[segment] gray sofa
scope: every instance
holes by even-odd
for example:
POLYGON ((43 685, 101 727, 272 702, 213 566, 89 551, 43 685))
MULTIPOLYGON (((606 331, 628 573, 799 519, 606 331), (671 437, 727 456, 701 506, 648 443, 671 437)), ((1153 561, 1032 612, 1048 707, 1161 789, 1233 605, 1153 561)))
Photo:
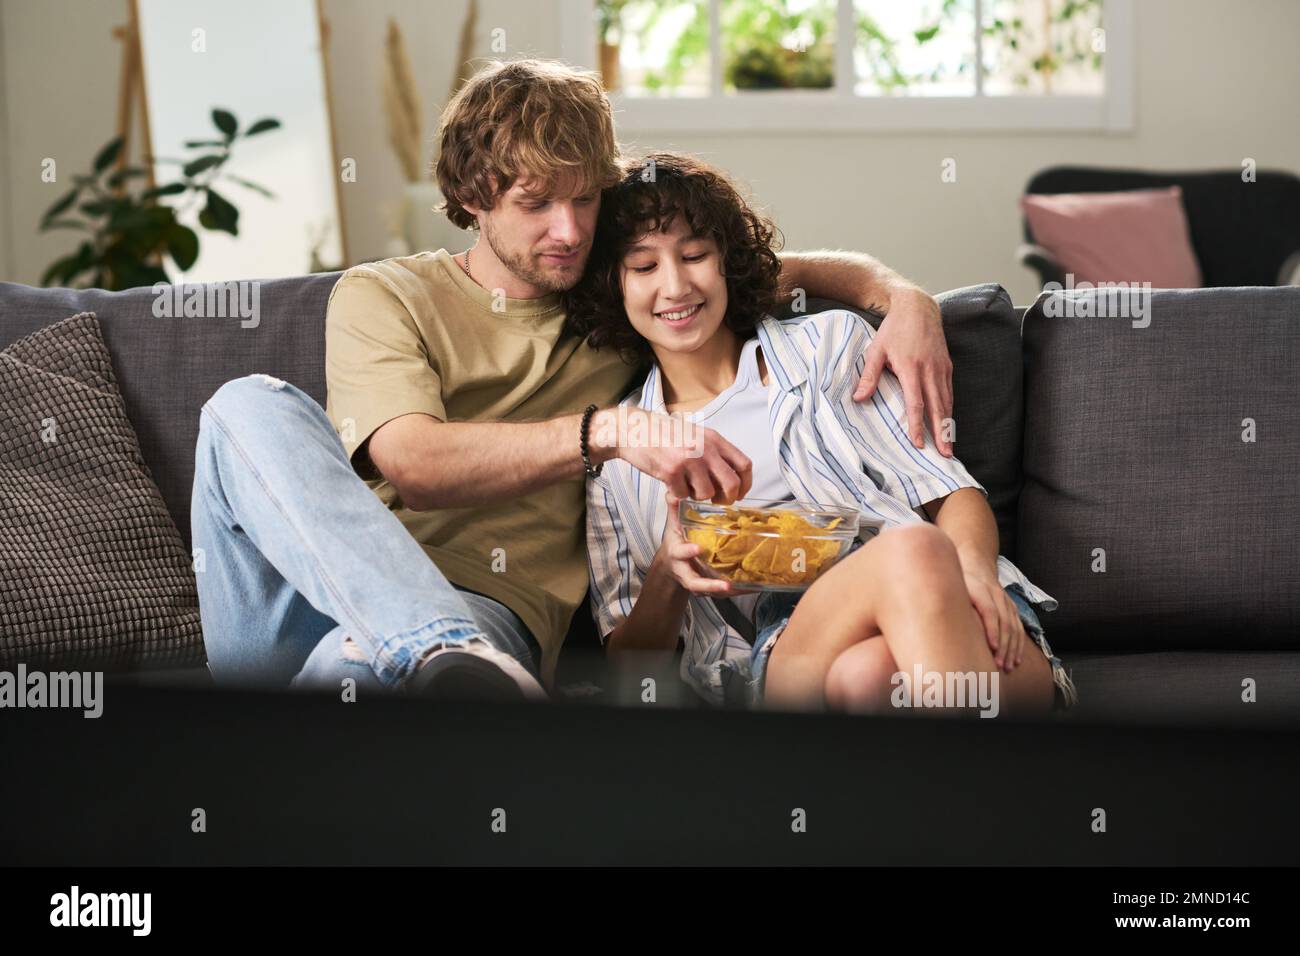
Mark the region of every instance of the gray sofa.
MULTIPOLYGON (((1082 701, 1068 718, 1253 724, 1300 721, 1300 405, 1300 287, 1158 290, 1151 295, 1149 324, 1096 316, 1106 296, 1080 291, 1044 295, 1029 309, 1015 309, 1003 288, 989 283, 940 295, 954 367, 958 455, 989 492, 1005 554, 1062 603, 1059 611, 1042 614, 1048 639, 1071 672, 1082 701)), ((257 322, 242 318, 156 318, 153 291, 50 290, 0 282, 0 345, 84 310, 98 315, 145 459, 184 538, 189 541, 189 507, 199 407, 224 381, 258 371, 289 380, 324 403, 324 307, 338 272, 261 282, 257 322)), ((579 612, 561 657, 560 681, 600 676, 599 651, 586 607, 579 612)), ((200 681, 205 673, 147 675, 168 682, 200 681)))

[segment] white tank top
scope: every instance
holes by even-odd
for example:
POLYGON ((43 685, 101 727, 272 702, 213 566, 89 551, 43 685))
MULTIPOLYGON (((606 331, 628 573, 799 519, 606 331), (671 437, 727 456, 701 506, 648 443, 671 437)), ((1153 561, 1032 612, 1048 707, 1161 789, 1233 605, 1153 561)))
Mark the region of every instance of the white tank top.
MULTIPOLYGON (((758 338, 751 338, 744 344, 735 381, 706 405, 692 412, 684 412, 683 417, 717 432, 747 456, 752 461, 752 484, 746 498, 760 504, 770 504, 792 500, 794 496, 790 491, 781 473, 768 420, 768 387, 762 383, 757 363, 758 338)), ((732 601, 751 621, 759 593, 731 597, 732 601)))

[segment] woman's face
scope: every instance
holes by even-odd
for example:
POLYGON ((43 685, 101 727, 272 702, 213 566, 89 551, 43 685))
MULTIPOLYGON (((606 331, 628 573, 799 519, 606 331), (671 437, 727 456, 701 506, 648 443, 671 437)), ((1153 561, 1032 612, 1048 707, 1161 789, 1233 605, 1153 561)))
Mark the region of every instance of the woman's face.
POLYGON ((624 253, 620 268, 625 310, 632 325, 655 348, 678 352, 693 352, 710 339, 721 325, 727 309, 726 281, 722 274, 719 251, 713 239, 691 235, 682 215, 677 215, 667 232, 650 232, 636 239, 624 253))

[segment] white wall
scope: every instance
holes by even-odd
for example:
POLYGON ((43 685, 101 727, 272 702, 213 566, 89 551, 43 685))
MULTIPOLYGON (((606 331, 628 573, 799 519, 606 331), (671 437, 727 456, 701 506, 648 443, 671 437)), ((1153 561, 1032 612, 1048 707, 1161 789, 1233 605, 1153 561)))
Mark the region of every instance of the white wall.
MULTIPOLYGON (((323 0, 323 10, 330 28, 329 61, 340 156, 357 159, 357 181, 342 184, 343 204, 351 257, 357 261, 382 257, 387 237, 383 211, 386 205, 401 200, 402 170, 388 141, 382 103, 382 70, 388 17, 400 25, 425 110, 425 166, 431 158, 438 116, 449 95, 466 0, 323 0)), ((493 29, 503 29, 509 56, 554 56, 560 45, 554 0, 479 0, 475 56, 492 58, 491 37, 493 29)))
MULTIPOLYGON (((127 0, 0 0, 0 117, 8 113, 7 127, 0 124, 0 204, 8 190, 9 207, 3 221, 9 242, 9 259, 0 258, 0 279, 36 284, 49 263, 74 249, 82 234, 65 230, 38 233, 38 222, 49 205, 71 188, 71 176, 88 172, 96 152, 115 135, 123 44, 113 38, 112 30, 128 22, 127 0), (47 157, 57 163, 57 182, 41 182, 41 163, 47 157)), ((137 131, 132 146, 132 161, 141 162, 144 150, 136 106, 137 131)))
MULTIPOLYGON (((4 59, 3 94, 8 120, 4 146, 8 168, 11 262, 3 279, 35 285, 49 263, 75 249, 81 234, 66 230, 38 233, 38 222, 48 206, 70 189, 72 175, 88 172, 96 152, 115 135, 121 45, 111 37, 113 27, 127 22, 125 0, 119 3, 78 0, 0 0, 0 18, 4 59), (41 182, 42 160, 55 159, 57 181, 41 182)), ((142 152, 138 139, 133 157, 138 159, 142 152)))
POLYGON ((7 99, 3 92, 7 85, 5 66, 4 20, 3 10, 0 10, 0 282, 12 274, 12 263, 10 258, 12 219, 10 212, 9 192, 10 186, 8 144, 10 140, 9 126, 6 105, 7 99))
MULTIPOLYGON (((697 151, 745 180, 782 227, 789 248, 838 247, 867 250, 934 291, 990 280, 1005 284, 1019 304, 1032 299, 1034 277, 1012 259, 1021 234, 1016 199, 1032 172, 1064 162, 1168 168, 1239 167, 1242 159, 1300 172, 1300 125, 1296 122, 1300 67, 1294 44, 1300 35, 1300 4, 1292 0, 1137 0, 1136 130, 1128 134, 842 134, 808 137, 739 135, 677 136, 639 145, 697 151), (958 162, 958 182, 941 184, 939 162, 950 155, 958 162)), ((12 265, 3 277, 30 283, 67 246, 67 232, 36 238, 34 223, 63 188, 39 183, 40 156, 59 156, 61 170, 85 168, 96 149, 113 134, 119 52, 108 31, 124 18, 124 6, 87 0, 1 0, 5 95, 8 102, 12 265)), ((381 208, 401 196, 400 175, 384 132, 380 74, 386 18, 393 15, 402 26, 429 116, 428 139, 449 82, 464 0, 323 0, 331 26, 330 61, 340 155, 357 159, 358 182, 343 185, 345 220, 353 259, 382 256, 386 234, 381 208)), ((482 0, 478 29, 478 52, 487 57, 491 30, 504 29, 509 54, 554 55, 559 48, 557 0, 482 0)))

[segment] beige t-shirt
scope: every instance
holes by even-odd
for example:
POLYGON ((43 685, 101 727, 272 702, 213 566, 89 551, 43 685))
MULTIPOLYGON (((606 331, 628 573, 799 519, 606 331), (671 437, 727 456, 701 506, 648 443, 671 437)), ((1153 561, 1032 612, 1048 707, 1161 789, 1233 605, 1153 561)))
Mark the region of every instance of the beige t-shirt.
MULTIPOLYGON (((401 521, 451 582, 501 601, 522 619, 542 647, 542 679, 551 683, 560 646, 589 583, 585 547, 585 479, 566 480, 512 500, 488 506, 415 512, 405 506, 360 449, 377 428, 402 415, 422 412, 443 421, 533 421, 580 413, 590 402, 605 407, 616 404, 642 375, 611 350, 596 351, 574 336, 562 336, 565 317, 557 294, 534 300, 498 299, 470 279, 444 249, 359 265, 347 270, 330 292, 326 322, 327 411, 357 471, 401 521)), ((579 457, 579 437, 575 428, 572 453, 579 457)))

